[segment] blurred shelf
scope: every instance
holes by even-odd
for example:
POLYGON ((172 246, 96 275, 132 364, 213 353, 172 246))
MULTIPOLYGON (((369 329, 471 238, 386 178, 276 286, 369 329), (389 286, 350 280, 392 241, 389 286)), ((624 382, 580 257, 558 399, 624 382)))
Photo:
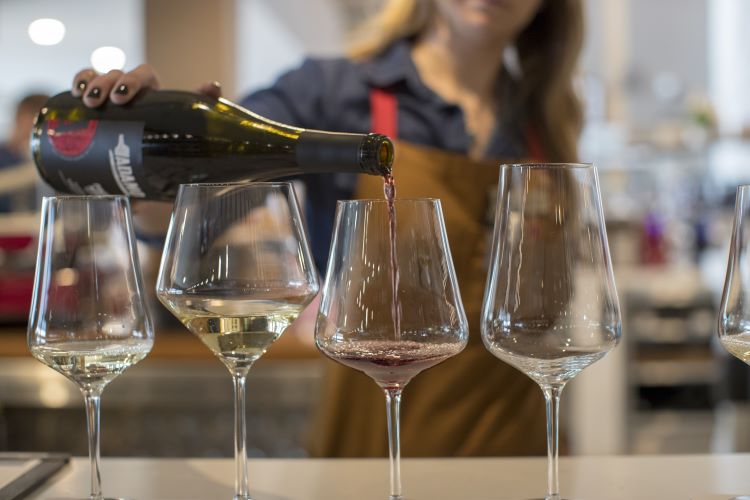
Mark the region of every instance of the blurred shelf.
POLYGON ((634 364, 632 374, 633 382, 640 387, 654 387, 700 385, 711 385, 717 382, 719 375, 718 366, 714 360, 697 360, 663 360, 639 361, 634 364))
POLYGON ((631 436, 629 453, 638 454, 667 454, 706 453, 710 452, 715 422, 714 414, 710 411, 660 410, 645 412, 636 412, 631 418, 631 436))
MULTIPOLYGON (((157 332, 154 348, 148 357, 112 381, 104 390, 102 416, 104 421, 102 443, 104 453, 122 456, 226 456, 231 455, 233 406, 233 386, 228 369, 187 329, 157 332)), ((83 400, 78 386, 60 374, 32 358, 27 350, 25 327, 0 328, 0 448, 29 451, 65 451, 82 455, 86 454, 86 437, 83 422, 83 400)), ((300 342, 299 332, 287 331, 250 370, 247 380, 247 435, 249 456, 293 457, 306 455, 305 446, 309 423, 318 400, 325 361, 314 346, 300 342)))
MULTIPOLYGON (((195 360, 164 360, 147 358, 113 380, 104 390, 102 410, 103 429, 102 448, 104 454, 122 456, 227 456, 231 455, 233 407, 233 385, 228 371, 217 359, 195 360)), ((33 359, 19 357, 0 359, 0 447, 22 451, 63 451, 79 455, 86 455, 86 429, 84 423, 83 398, 78 387, 60 374, 33 359)), ((309 423, 319 396, 323 365, 321 360, 278 360, 261 360, 250 370, 247 381, 247 438, 249 456, 304 456, 309 423)))
MULTIPOLYGON (((233 401, 231 378, 226 368, 217 359, 197 360, 163 360, 147 358, 113 380, 105 389, 104 396, 108 409, 123 408, 131 410, 139 408, 231 408, 233 401)), ((30 358, 2 359, 0 366, 0 406, 31 408, 71 408, 83 406, 83 401, 78 386, 55 371, 30 358)), ((248 394, 253 406, 271 405, 275 408, 307 406, 312 395, 316 392, 323 368, 322 360, 259 360, 248 374, 248 394)))
POLYGON ((649 311, 633 311, 629 319, 630 330, 634 333, 635 341, 641 344, 686 345, 707 345, 712 337, 715 320, 715 313, 712 307, 699 306, 692 309, 668 310, 661 308, 655 308, 649 311))

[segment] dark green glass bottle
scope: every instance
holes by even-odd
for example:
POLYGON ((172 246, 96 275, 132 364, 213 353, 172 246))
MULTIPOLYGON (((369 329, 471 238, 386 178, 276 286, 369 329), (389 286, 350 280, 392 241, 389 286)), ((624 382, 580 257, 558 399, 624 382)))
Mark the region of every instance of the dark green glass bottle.
POLYGON ((42 177, 57 191, 78 194, 124 194, 138 198, 170 200, 174 198, 180 183, 264 180, 308 173, 343 172, 385 175, 390 173, 393 157, 393 145, 387 137, 376 134, 345 134, 302 129, 271 121, 228 101, 183 91, 144 91, 128 104, 120 106, 108 103, 97 109, 86 108, 79 99, 66 92, 52 97, 40 111, 31 138, 33 158, 42 177))

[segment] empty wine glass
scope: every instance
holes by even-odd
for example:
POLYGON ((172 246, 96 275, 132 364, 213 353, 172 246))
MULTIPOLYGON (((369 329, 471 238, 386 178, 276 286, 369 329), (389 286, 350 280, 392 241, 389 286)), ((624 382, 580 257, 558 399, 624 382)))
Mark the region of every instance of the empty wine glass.
POLYGON ((398 223, 392 239, 388 203, 383 200, 338 201, 333 240, 315 333, 317 347, 326 355, 344 365, 362 371, 373 379, 385 391, 389 440, 391 476, 390 499, 401 499, 399 432, 399 408, 402 390, 415 375, 461 352, 468 341, 468 327, 457 285, 439 201, 428 199, 396 199, 394 216, 398 223))
POLYGON ((296 318, 305 306, 311 302, 318 290, 318 279, 303 227, 296 196, 291 183, 228 184, 189 184, 180 186, 168 233, 157 283, 157 295, 162 303, 224 363, 233 377, 235 404, 235 500, 250 499, 246 464, 245 383, 249 369, 296 318))
POLYGON ((616 346, 621 336, 621 319, 610 259, 595 167, 587 164, 527 164, 502 166, 500 178, 491 263, 482 315, 482 336, 486 347, 494 355, 523 372, 539 384, 544 394, 547 409, 548 477, 547 500, 560 499, 558 480, 558 439, 559 399, 565 383, 616 346))
POLYGON ((91 467, 91 500, 101 500, 102 494, 99 467, 99 429, 100 397, 105 386, 126 369, 144 358, 151 349, 153 341, 152 327, 145 304, 128 200, 125 196, 64 196, 44 198, 43 203, 35 282, 28 329, 28 345, 33 356, 79 385, 85 399, 91 467))

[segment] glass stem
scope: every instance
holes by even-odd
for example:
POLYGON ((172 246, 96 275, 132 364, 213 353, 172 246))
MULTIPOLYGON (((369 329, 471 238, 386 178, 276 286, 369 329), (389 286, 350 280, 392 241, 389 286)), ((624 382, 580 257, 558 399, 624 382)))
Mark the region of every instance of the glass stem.
POLYGON ((94 389, 85 389, 84 393, 87 423, 89 453, 91 474, 90 485, 90 500, 102 500, 100 468, 100 401, 101 391, 94 389))
POLYGON ((247 461, 246 438, 246 407, 245 403, 246 395, 246 385, 247 370, 239 370, 232 373, 234 389, 235 429, 234 435, 236 475, 235 473, 235 495, 234 500, 250 500, 248 482, 247 461))
POLYGON ((565 384, 542 385, 546 406, 548 468, 547 473, 548 479, 547 494, 545 500, 560 500, 558 471, 559 441, 559 411, 560 395, 565 384))
POLYGON ((389 500, 401 500, 400 455, 400 433, 399 418, 401 395, 401 387, 390 387, 385 389, 387 416, 387 423, 389 447, 390 469, 390 495, 389 500))

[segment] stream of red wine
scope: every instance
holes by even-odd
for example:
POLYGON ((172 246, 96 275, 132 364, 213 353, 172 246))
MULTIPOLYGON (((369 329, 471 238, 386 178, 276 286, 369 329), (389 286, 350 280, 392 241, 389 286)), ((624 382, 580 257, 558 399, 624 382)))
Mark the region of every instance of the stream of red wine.
POLYGON ((392 303, 391 307, 394 326, 394 337, 396 341, 400 341, 401 324, 401 312, 397 294, 399 283, 399 272, 396 245, 396 231, 397 223, 396 219, 395 202, 396 191, 395 180, 392 174, 384 175, 384 193, 388 208, 389 224, 390 248, 390 266, 392 293, 392 303))

